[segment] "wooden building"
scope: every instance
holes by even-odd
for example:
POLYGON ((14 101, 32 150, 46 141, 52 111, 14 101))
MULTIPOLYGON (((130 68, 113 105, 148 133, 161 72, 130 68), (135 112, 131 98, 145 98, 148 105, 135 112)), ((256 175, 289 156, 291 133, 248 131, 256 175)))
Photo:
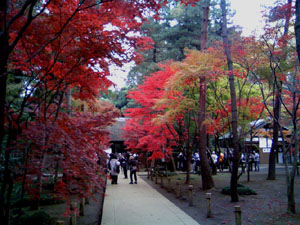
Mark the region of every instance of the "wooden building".
POLYGON ((129 118, 119 117, 121 118, 117 118, 115 123, 111 126, 108 128, 110 133, 111 143, 111 152, 114 153, 121 153, 126 151, 126 147, 124 144, 125 139, 122 137, 124 131, 121 129, 125 126, 126 120, 129 118))
MULTIPOLYGON (((260 162, 263 164, 267 164, 269 160, 269 157, 273 140, 272 141, 273 121, 264 119, 260 119, 249 123, 250 129, 245 136, 244 143, 246 152, 257 151, 260 155, 260 162)), ((219 142, 223 150, 228 146, 232 148, 231 144, 232 142, 230 133, 228 133, 221 137, 220 136, 219 142)), ((283 156, 282 149, 283 141, 281 136, 279 134, 278 143, 278 150, 276 153, 276 157, 277 163, 283 163, 283 156)), ((286 133, 290 133, 287 128, 283 128, 286 133)), ((289 141, 289 137, 285 140, 287 146, 287 141, 289 141)))

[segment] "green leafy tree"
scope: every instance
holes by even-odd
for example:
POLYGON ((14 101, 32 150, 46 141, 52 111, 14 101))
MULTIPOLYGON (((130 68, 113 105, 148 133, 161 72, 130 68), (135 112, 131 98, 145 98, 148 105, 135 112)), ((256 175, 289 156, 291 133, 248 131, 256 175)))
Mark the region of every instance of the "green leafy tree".
POLYGON ((129 105, 130 101, 126 96, 128 92, 129 88, 128 87, 124 87, 119 90, 115 89, 117 90, 111 91, 113 90, 109 90, 105 93, 102 93, 101 96, 101 98, 109 101, 116 106, 116 108, 120 109, 121 111, 127 108, 128 108, 128 103, 129 105))
MULTIPOLYGON (((166 6, 162 8, 161 19, 159 20, 150 19, 142 26, 141 33, 144 36, 152 38, 153 41, 151 49, 141 52, 143 56, 144 60, 130 71, 128 77, 129 84, 133 87, 143 82, 144 78, 152 73, 157 71, 160 69, 157 63, 164 63, 169 60, 182 61, 185 57, 184 49, 193 49, 200 50, 201 29, 202 17, 202 8, 206 2, 201 1, 197 2, 193 5, 186 6, 175 1, 170 1, 166 6)), ((211 10, 208 28, 208 46, 213 45, 215 40, 220 39, 220 34, 221 28, 220 24, 221 12, 216 0, 210 2, 210 10, 211 10)), ((232 27, 229 31, 229 35, 236 32, 235 27, 232 27)), ((232 12, 228 13, 232 16, 232 12)))

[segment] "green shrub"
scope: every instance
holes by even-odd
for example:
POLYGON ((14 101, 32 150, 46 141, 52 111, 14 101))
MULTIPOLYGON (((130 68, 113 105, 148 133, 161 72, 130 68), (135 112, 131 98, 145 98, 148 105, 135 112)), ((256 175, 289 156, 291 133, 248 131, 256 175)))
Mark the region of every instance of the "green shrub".
MULTIPOLYGON (((257 193, 255 191, 248 187, 243 186, 245 185, 239 184, 237 186, 238 194, 241 195, 257 195, 257 193)), ((231 195, 231 191, 230 187, 226 186, 228 187, 224 187, 222 190, 222 194, 231 195)))

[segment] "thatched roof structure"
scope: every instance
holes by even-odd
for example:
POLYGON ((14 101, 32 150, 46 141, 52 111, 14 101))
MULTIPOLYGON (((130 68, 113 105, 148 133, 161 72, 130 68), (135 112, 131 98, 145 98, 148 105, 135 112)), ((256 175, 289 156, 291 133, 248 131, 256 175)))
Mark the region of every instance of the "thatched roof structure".
POLYGON ((122 136, 124 131, 122 129, 125 125, 127 118, 119 117, 121 118, 117 118, 115 123, 111 126, 108 128, 110 133, 110 137, 112 142, 121 141, 125 141, 125 140, 122 136))

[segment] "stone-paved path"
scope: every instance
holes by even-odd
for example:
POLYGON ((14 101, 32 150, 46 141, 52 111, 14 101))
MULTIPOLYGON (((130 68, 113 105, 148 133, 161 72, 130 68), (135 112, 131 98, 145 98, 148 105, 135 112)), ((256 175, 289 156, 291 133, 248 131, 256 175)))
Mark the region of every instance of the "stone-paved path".
POLYGON ((129 179, 123 179, 123 175, 119 175, 118 184, 116 185, 111 185, 109 179, 107 183, 106 194, 104 201, 104 205, 102 217, 102 225, 200 225, 195 220, 183 211, 140 178, 138 176, 138 184, 129 184, 129 179))

